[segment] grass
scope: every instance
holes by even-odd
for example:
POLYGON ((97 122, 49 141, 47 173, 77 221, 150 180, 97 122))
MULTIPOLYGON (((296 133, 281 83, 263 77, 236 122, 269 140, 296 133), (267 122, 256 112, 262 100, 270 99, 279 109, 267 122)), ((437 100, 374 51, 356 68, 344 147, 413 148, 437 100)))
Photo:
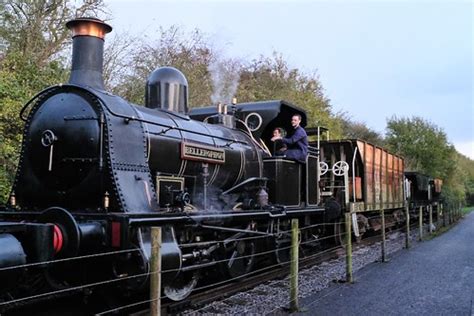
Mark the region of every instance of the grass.
POLYGON ((467 207, 463 207, 462 210, 462 214, 467 214, 471 212, 472 211, 474 211, 474 206, 465 206, 467 207))
MULTIPOLYGON (((440 225, 432 234, 426 233, 428 234, 424 235, 423 240, 429 240, 443 234, 457 224, 457 221, 456 221, 450 225, 446 222, 447 226, 440 225)), ((467 215, 468 214, 473 211, 474 211, 474 206, 466 206, 461 209, 461 216, 467 215)), ((441 218, 441 222, 442 224, 442 220, 441 218)))

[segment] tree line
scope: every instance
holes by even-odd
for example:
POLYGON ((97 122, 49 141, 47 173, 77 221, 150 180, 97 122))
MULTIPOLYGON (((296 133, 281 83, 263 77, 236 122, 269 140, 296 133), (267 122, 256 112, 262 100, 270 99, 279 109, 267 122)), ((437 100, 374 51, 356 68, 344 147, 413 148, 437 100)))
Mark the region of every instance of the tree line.
MULTIPOLYGON (((110 34, 106 40, 104 63, 104 79, 107 89, 135 104, 144 104, 144 90, 147 77, 156 68, 162 66, 172 66, 181 70, 189 81, 189 103, 191 107, 211 105, 217 102, 229 103, 232 97, 236 97, 240 103, 273 99, 284 99, 307 110, 309 126, 323 126, 329 128, 331 138, 361 138, 377 145, 386 147, 393 152, 405 157, 407 168, 441 178, 444 182, 443 194, 448 203, 463 203, 474 204, 474 161, 458 153, 449 142, 446 133, 433 123, 419 117, 392 117, 387 119, 386 133, 383 135, 367 127, 365 123, 352 120, 350 113, 336 112, 320 81, 317 71, 306 73, 289 65, 282 54, 276 52, 269 56, 262 55, 251 61, 227 57, 198 29, 186 32, 177 26, 146 31, 146 35, 140 37, 127 34, 110 34)), ((69 32, 64 26, 67 21, 77 16, 93 16, 110 19, 110 14, 102 0, 73 1, 55 0, 0 0, 0 160, 2 164, 0 171, 0 204, 5 203, 9 195, 19 156, 23 123, 18 116, 20 109, 36 93, 48 86, 67 81, 69 72, 71 41, 69 32)))

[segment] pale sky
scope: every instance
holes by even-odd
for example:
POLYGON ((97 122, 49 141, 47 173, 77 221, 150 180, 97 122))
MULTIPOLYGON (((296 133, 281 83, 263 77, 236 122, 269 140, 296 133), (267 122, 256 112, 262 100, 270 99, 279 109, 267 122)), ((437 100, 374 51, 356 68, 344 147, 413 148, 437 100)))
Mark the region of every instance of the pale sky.
POLYGON ((386 119, 392 116, 422 116, 443 129, 458 151, 474 160, 473 45, 473 25, 474 6, 472 1, 407 1, 281 1, 199 1, 105 0, 113 18, 110 22, 116 33, 125 32, 142 34, 148 30, 177 25, 187 32, 197 28, 204 32, 229 56, 250 60, 262 54, 268 56, 274 51, 280 52, 291 66, 307 72, 316 70, 335 111, 345 111, 356 120, 365 122, 367 126, 383 133, 386 125, 386 119))

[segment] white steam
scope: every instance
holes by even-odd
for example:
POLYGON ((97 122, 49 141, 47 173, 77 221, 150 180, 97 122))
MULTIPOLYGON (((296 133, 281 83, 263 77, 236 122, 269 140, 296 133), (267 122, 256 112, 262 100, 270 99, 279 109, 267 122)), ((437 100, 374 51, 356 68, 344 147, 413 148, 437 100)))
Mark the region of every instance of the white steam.
POLYGON ((208 69, 211 75, 213 90, 211 97, 212 104, 222 103, 223 104, 230 104, 232 100, 236 93, 239 81, 239 73, 236 66, 232 62, 226 61, 213 60, 210 64, 208 69))

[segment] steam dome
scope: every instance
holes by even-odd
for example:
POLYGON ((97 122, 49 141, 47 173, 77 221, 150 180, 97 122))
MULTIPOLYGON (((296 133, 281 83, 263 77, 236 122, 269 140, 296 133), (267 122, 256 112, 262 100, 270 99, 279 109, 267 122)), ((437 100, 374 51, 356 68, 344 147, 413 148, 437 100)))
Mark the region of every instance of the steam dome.
POLYGON ((188 107, 188 83, 183 73, 177 69, 172 67, 160 67, 155 70, 149 75, 146 86, 145 98, 146 100, 146 107, 151 108, 157 108, 180 113, 187 113, 188 107))

